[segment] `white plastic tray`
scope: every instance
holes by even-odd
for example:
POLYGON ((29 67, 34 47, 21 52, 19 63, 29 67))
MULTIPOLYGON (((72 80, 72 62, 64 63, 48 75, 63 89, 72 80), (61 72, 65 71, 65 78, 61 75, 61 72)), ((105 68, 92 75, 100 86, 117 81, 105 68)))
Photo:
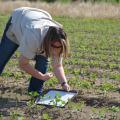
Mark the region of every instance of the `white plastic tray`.
POLYGON ((47 105, 52 106, 63 107, 67 104, 70 99, 72 99, 76 94, 77 96, 77 92, 75 91, 70 91, 68 92, 63 90, 55 89, 51 89, 47 91, 46 94, 45 94, 42 96, 37 98, 35 102, 36 104, 47 105))

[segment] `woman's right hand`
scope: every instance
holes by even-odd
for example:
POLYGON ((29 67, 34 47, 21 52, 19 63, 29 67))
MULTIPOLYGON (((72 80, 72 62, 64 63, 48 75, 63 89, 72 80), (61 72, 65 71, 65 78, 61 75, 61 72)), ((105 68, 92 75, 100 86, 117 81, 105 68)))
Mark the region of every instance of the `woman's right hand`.
POLYGON ((54 76, 53 73, 45 73, 44 75, 43 73, 42 80, 46 80, 44 81, 48 80, 54 76))

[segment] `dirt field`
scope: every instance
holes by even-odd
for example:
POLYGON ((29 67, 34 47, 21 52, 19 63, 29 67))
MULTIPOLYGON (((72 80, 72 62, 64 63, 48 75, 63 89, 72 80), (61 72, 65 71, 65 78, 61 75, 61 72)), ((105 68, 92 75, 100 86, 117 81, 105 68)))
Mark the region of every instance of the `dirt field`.
MULTIPOLYGON (((0 77, 0 111, 2 120, 42 120, 40 119, 49 120, 68 120, 66 119, 75 120, 119 120, 120 118, 120 112, 114 110, 113 108, 113 111, 106 110, 105 108, 112 106, 120 106, 120 90, 118 90, 118 92, 107 93, 107 95, 100 94, 98 91, 91 89, 87 90, 83 89, 78 89, 78 94, 70 103, 65 106, 65 108, 59 108, 53 107, 39 106, 34 105, 32 100, 30 96, 29 97, 27 91, 28 81, 24 79, 20 79, 20 80, 16 82, 17 81, 12 78, 4 78, 4 79, 0 77)), ((59 88, 59 87, 60 86, 56 87, 59 88)))

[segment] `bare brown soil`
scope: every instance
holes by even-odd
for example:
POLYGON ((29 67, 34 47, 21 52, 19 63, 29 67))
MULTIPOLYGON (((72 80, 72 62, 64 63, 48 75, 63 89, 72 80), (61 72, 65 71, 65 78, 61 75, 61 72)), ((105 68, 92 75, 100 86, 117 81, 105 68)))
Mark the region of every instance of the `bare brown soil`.
POLYGON ((108 110, 104 110, 104 108, 109 108, 112 106, 120 106, 120 90, 119 90, 116 92, 108 92, 107 95, 103 95, 103 94, 95 90, 91 89, 78 89, 78 95, 69 103, 64 107, 66 108, 61 108, 42 106, 31 105, 33 106, 31 107, 28 105, 27 104, 31 99, 27 92, 28 81, 24 79, 21 79, 17 81, 13 78, 4 78, 0 77, 0 112, 2 115, 3 120, 14 120, 12 119, 16 117, 12 113, 16 112, 17 119, 22 116, 26 120, 42 120, 46 118, 42 117, 46 114, 53 120, 68 120, 66 119, 73 120, 120 120, 120 112, 116 112, 108 110))

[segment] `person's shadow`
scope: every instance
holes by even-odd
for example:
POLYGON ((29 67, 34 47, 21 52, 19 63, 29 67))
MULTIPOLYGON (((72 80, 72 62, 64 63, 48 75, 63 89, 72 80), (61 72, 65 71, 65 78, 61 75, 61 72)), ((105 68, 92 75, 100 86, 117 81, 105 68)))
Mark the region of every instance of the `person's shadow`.
POLYGON ((3 116, 9 116, 10 114, 11 113, 7 112, 7 109, 14 108, 18 108, 16 107, 20 108, 24 108, 26 105, 26 101, 20 101, 22 100, 18 101, 16 99, 8 98, 4 98, 0 97, 0 114, 3 116))
POLYGON ((5 94, 11 92, 11 87, 7 87, 3 85, 0 85, 0 115, 5 116, 10 116, 10 112, 8 112, 11 108, 15 109, 20 108, 25 108, 23 107, 27 106, 27 102, 29 98, 29 95, 27 98, 27 92, 23 92, 25 91, 27 90, 25 88, 21 88, 21 89, 14 86, 13 85, 12 90, 13 94, 12 93, 10 97, 6 95, 8 94, 5 94), (21 98, 17 98, 17 96, 15 97, 14 95, 19 95, 20 97, 21 98), (23 100, 22 95, 26 95, 25 96, 24 100, 23 100), (19 99, 21 99, 22 97, 22 100, 19 99))

